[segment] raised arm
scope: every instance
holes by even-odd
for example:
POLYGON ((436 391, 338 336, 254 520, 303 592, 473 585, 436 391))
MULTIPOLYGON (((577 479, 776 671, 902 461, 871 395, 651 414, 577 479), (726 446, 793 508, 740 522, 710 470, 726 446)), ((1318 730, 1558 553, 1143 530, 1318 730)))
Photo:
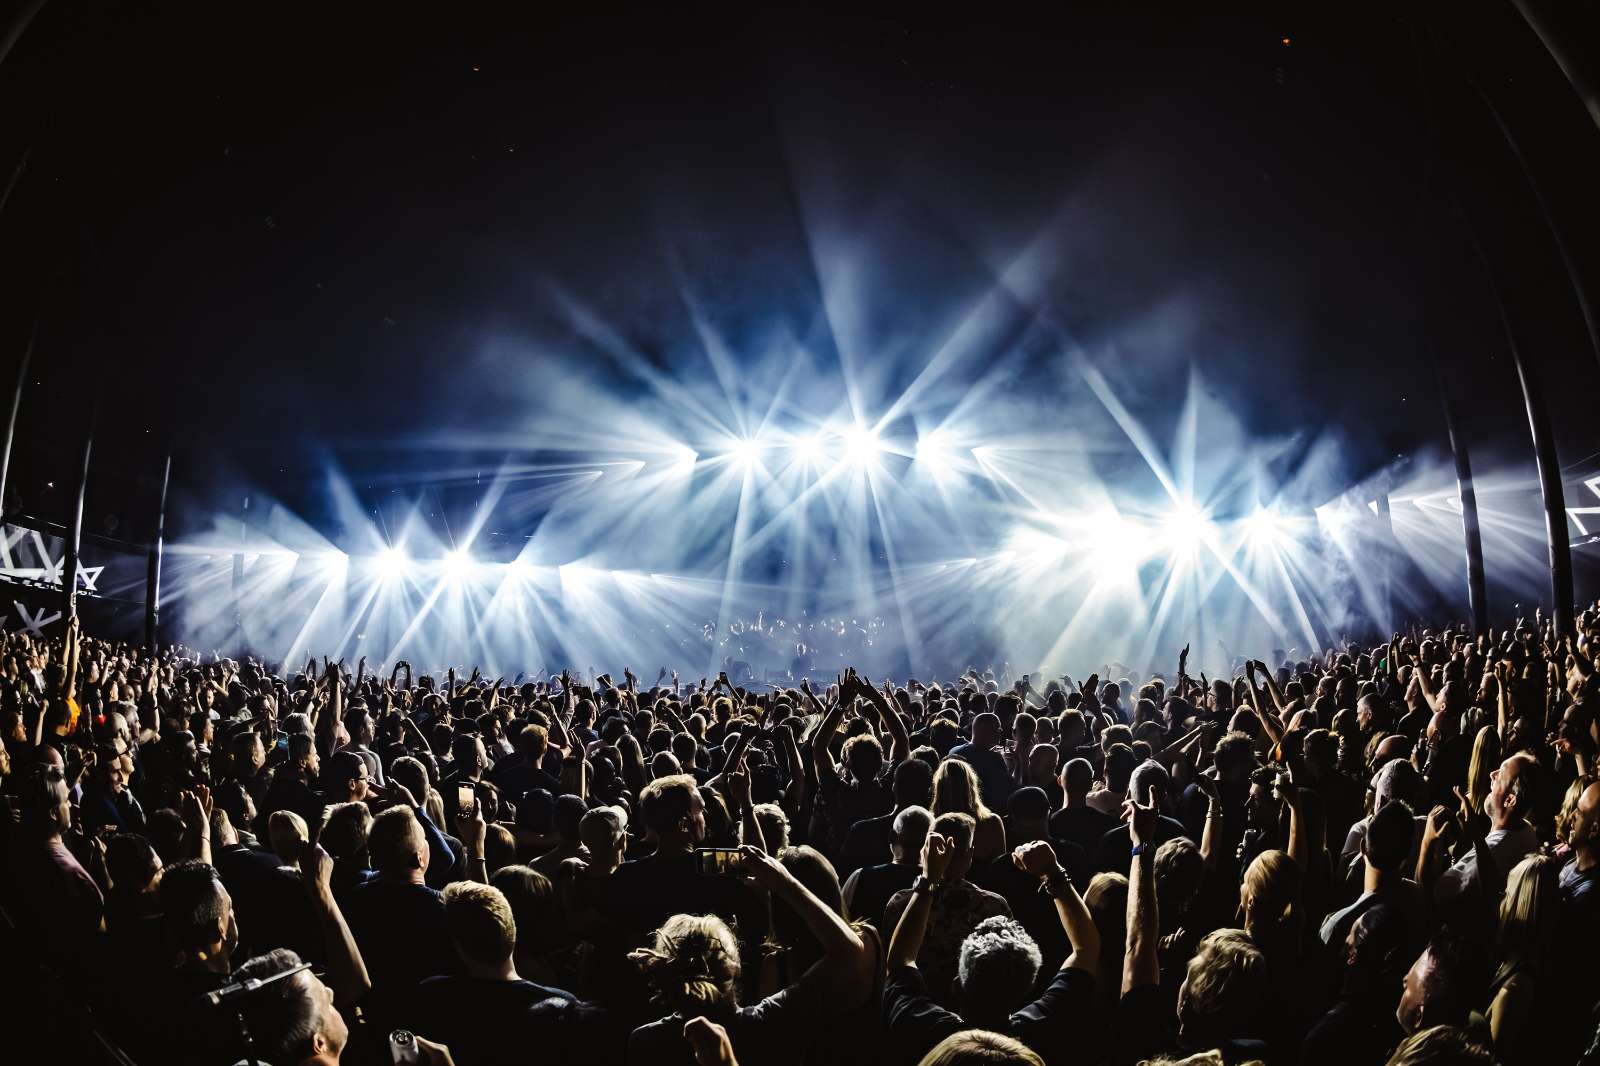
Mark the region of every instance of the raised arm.
POLYGON ((1155 837, 1158 825, 1155 786, 1151 786, 1146 803, 1140 804, 1133 800, 1125 801, 1124 814, 1128 821, 1133 850, 1130 863, 1128 899, 1126 917, 1126 942, 1121 991, 1124 996, 1134 988, 1159 985, 1160 977, 1158 951, 1160 935, 1154 873, 1155 837))
POLYGON ((890 971, 907 966, 914 967, 922 946, 931 912, 934 893, 942 889, 952 856, 950 842, 941 834, 930 832, 926 837, 921 858, 922 874, 913 885, 909 899, 892 934, 887 953, 887 967, 890 971))
POLYGON ((1059 919, 1072 947, 1072 952, 1063 963, 1062 969, 1076 968, 1098 977, 1101 944, 1098 931, 1083 901, 1058 861, 1051 846, 1043 841, 1034 841, 1019 846, 1012 853, 1013 863, 1022 871, 1038 879, 1054 901, 1059 919))
POLYGON ((909 758, 911 749, 909 735, 897 710, 889 699, 872 687, 864 678, 860 682, 855 691, 866 698, 875 708, 882 719, 891 737, 891 763, 897 763, 909 758))
POLYGON ((308 843, 303 846, 299 859, 302 879, 309 893, 321 932, 327 965, 328 983, 334 994, 335 1004, 348 1008, 363 999, 372 986, 362 956, 331 890, 331 876, 335 865, 330 855, 317 843, 308 843))

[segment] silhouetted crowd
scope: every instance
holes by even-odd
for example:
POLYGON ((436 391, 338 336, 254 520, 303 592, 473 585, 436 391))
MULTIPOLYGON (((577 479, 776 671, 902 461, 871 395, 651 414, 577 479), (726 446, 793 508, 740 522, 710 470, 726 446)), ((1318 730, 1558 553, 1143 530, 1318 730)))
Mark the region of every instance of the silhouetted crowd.
POLYGON ((12 1008, 36 1014, 61 1060, 224 1066, 252 1055, 271 1063, 967 1064, 1296 1063, 1600 1063, 1600 780, 1596 776, 1599 613, 1591 607, 1568 635, 1540 616, 1479 635, 1457 625, 1283 662, 1240 661, 1228 676, 1191 675, 1187 651, 1156 677, 1015 677, 977 670, 946 680, 839 677, 756 692, 718 679, 557 676, 524 682, 317 661, 284 665, 95 641, 71 624, 54 640, 5 633, 0 649, 4 952, 12 1008))

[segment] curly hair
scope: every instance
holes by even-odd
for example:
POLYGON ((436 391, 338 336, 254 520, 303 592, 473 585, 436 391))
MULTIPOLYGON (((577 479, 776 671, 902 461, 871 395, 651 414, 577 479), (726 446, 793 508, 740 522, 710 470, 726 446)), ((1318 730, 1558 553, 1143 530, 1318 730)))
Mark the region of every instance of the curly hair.
POLYGON ((724 1012, 737 1006, 741 967, 738 942, 729 926, 718 916, 679 914, 670 918, 653 934, 651 947, 634 950, 629 956, 639 967, 660 1005, 685 1017, 724 1012))

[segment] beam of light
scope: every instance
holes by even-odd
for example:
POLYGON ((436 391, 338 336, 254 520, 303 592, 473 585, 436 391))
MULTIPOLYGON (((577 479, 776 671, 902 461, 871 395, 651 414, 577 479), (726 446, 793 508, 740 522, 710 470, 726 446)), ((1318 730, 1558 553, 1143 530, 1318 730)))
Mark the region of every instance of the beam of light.
POLYGON ((825 457, 824 441, 821 434, 812 434, 798 438, 791 446, 791 452, 795 460, 806 467, 812 467, 818 465, 825 457))
POLYGON ((1319 524, 1327 534, 1337 540, 1342 540, 1349 532, 1357 516, 1351 507, 1330 504, 1314 509, 1319 524))
POLYGON ((1288 537, 1287 524, 1282 516, 1272 509, 1263 507, 1250 514, 1242 523, 1246 538, 1253 544, 1271 546, 1282 542, 1288 537))
POLYGON ((1191 502, 1179 501, 1166 516, 1162 524, 1164 534, 1175 552, 1192 553, 1213 536, 1214 528, 1205 512, 1191 502))
POLYGON ((441 569, 446 579, 456 581, 461 580, 469 574, 473 566, 473 560, 469 552, 465 549, 453 549, 445 554, 441 561, 441 569))
POLYGON ((875 465, 884 447, 876 431, 858 424, 846 428, 840 434, 844 447, 844 460, 854 465, 865 467, 875 465))
POLYGON ((404 550, 398 547, 391 546, 386 548, 373 557, 372 565, 380 580, 387 582, 396 580, 405 575, 411 562, 404 550))
POLYGON ((729 445, 725 454, 737 468, 748 470, 759 465, 764 447, 762 443, 752 438, 736 438, 729 445))
POLYGON ((917 463, 937 478, 952 471, 956 452, 944 433, 936 430, 920 436, 917 441, 914 458, 917 463))

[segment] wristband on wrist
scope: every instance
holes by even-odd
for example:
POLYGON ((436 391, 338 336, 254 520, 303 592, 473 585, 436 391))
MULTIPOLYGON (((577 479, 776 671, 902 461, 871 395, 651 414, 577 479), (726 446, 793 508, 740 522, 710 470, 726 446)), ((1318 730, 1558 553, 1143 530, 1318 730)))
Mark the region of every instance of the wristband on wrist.
POLYGON ((912 893, 925 892, 931 894, 936 894, 943 889, 945 883, 944 879, 934 880, 920 873, 914 881, 911 887, 912 893))

